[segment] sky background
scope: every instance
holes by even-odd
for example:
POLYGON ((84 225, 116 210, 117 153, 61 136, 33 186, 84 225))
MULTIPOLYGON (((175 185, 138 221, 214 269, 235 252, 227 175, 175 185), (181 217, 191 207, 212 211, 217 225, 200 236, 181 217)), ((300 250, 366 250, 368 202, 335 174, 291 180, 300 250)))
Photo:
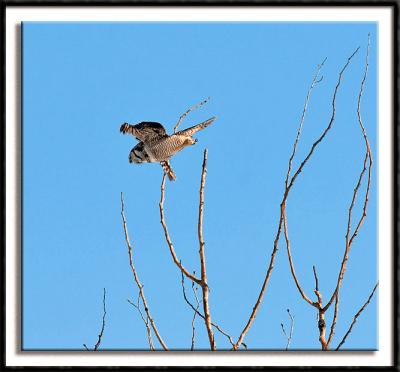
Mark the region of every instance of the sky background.
MULTIPOLYGON (((298 277, 309 297, 315 299, 312 265, 316 265, 324 302, 332 295, 344 250, 348 208, 364 156, 364 143, 356 117, 357 97, 364 69, 368 33, 372 33, 369 72, 362 104, 362 114, 375 162, 367 219, 353 245, 342 288, 338 322, 332 346, 336 347, 377 281, 377 29, 374 23, 50 23, 29 22, 23 24, 23 324, 23 349, 82 349, 84 343, 93 348, 101 327, 103 287, 107 289, 107 316, 101 349, 148 349, 146 329, 137 311, 126 300, 137 300, 138 290, 132 279, 122 224, 120 194, 124 193, 126 217, 136 265, 152 314, 162 336, 170 349, 190 349, 192 312, 182 297, 180 272, 173 263, 161 227, 158 207, 162 169, 158 164, 130 165, 128 155, 136 140, 118 133, 122 122, 159 121, 170 134, 183 111, 207 97, 212 97, 206 105, 188 115, 179 128, 183 129, 217 115, 216 123, 195 135, 199 142, 177 154, 171 161, 178 180, 166 183, 165 215, 176 253, 188 270, 200 273, 197 233, 198 194, 204 148, 209 148, 203 226, 212 319, 237 340, 256 301, 272 251, 287 166, 308 88, 318 64, 328 57, 322 71, 323 79, 313 91, 294 167, 298 166, 330 119, 333 92, 339 71, 356 48, 361 47, 346 71, 337 98, 337 116, 331 131, 298 178, 288 200, 287 212, 293 257, 298 277)), ((250 349, 285 349, 286 343, 280 324, 290 325, 287 309, 296 317, 291 349, 319 349, 316 311, 300 297, 290 273, 284 240, 282 235, 272 276, 261 307, 244 341, 250 349)), ((378 349, 377 300, 375 296, 356 324, 343 349, 378 349)), ((196 348, 209 348, 203 321, 196 320, 196 348)), ((216 332, 217 348, 225 349, 231 345, 216 332)), ((329 327, 334 307, 326 314, 329 327)), ((362 212, 358 205, 355 216, 362 212)))

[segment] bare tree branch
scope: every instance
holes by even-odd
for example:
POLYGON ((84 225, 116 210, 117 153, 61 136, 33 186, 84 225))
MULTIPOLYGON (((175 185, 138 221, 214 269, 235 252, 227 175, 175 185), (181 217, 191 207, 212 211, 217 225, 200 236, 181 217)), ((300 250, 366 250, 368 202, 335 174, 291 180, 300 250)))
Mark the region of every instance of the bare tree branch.
POLYGON ((281 327, 284 334, 287 339, 287 343, 286 346, 285 351, 287 351, 290 345, 292 339, 294 327, 294 316, 292 316, 289 309, 287 309, 288 316, 290 317, 290 332, 288 336, 286 332, 283 323, 281 323, 281 327))
POLYGON ((308 154, 302 162, 295 173, 290 180, 286 193, 288 193, 295 181, 297 177, 301 172, 304 167, 314 152, 316 148, 322 141, 330 130, 334 122, 336 115, 336 99, 337 93, 341 84, 343 74, 347 68, 355 54, 359 51, 359 46, 348 59, 346 63, 342 69, 339 74, 338 80, 335 88, 332 100, 332 112, 330 120, 328 125, 320 136, 313 144, 308 154))
POLYGON ((276 255, 278 248, 278 243, 281 231, 283 214, 283 204, 281 204, 281 208, 280 221, 278 226, 278 230, 274 241, 274 245, 266 275, 264 280, 259 294, 255 304, 253 308, 249 318, 238 339, 232 349, 237 350, 243 342, 245 336, 252 324, 255 318, 260 305, 261 305, 262 299, 266 289, 266 287, 269 281, 270 276, 272 272, 276 255))
MULTIPOLYGON (((308 91, 303 109, 299 127, 293 147, 292 153, 289 160, 288 169, 285 182, 285 187, 288 191, 288 183, 292 167, 292 163, 296 153, 297 147, 300 137, 304 122, 305 117, 308 107, 308 105, 312 90, 318 82, 322 81, 318 79, 319 73, 325 62, 326 58, 324 60, 318 67, 308 91)), ((288 230, 286 214, 286 203, 285 205, 283 217, 284 229, 284 234, 286 243, 287 251, 291 272, 294 279, 299 292, 305 301, 315 307, 319 306, 311 300, 305 293, 301 286, 296 274, 292 257, 291 252, 291 245, 290 240, 288 234, 288 230)))
MULTIPOLYGON (((191 347, 191 351, 193 351, 195 346, 195 322, 199 307, 200 307, 200 303, 196 293, 197 289, 194 282, 192 282, 191 285, 192 285, 192 289, 196 302, 196 310, 193 315, 192 324, 192 334, 191 347)), ((184 277, 182 273, 182 282, 184 279, 184 277)), ((183 281, 182 284, 183 286, 183 281)))
POLYGON ((316 303, 318 311, 318 322, 319 336, 319 340, 321 344, 322 350, 327 350, 326 334, 326 330, 325 313, 322 309, 323 305, 322 296, 319 290, 319 282, 317 273, 316 268, 317 267, 313 266, 313 270, 315 281, 315 288, 314 292, 317 298, 317 303, 316 303))
MULTIPOLYGON (((132 255, 133 250, 130 242, 128 232, 124 210, 124 205, 123 194, 121 191, 121 216, 123 221, 123 225, 125 236, 126 243, 128 248, 129 262, 134 279, 137 286, 139 290, 139 295, 143 303, 144 309, 152 327, 157 338, 164 350, 168 350, 167 346, 161 336, 152 317, 146 300, 142 283, 141 283, 135 267, 133 261, 133 253, 132 255)), ((164 176, 165 179, 165 173, 164 176)))
MULTIPOLYGON (((106 308, 106 290, 104 287, 103 292, 103 309, 102 326, 100 332, 98 336, 98 340, 95 345, 93 351, 97 351, 101 343, 105 327, 106 308)), ((86 350, 90 350, 87 346, 86 344, 83 344, 86 350)))
POLYGON ((332 340, 335 333, 335 329, 337 321, 339 305, 339 295, 337 294, 335 298, 335 303, 334 314, 332 322, 328 339, 327 344, 328 349, 330 345, 332 340))
MULTIPOLYGON (((205 318, 203 314, 191 303, 186 294, 186 292, 184 284, 184 277, 182 273, 182 278, 181 285, 182 283, 183 296, 185 301, 191 308, 199 316, 204 320, 205 320, 205 318)), ((219 332, 226 337, 232 346, 234 346, 234 342, 231 336, 226 332, 217 324, 211 321, 211 325, 219 332)), ((198 301, 197 296, 196 294, 196 302, 198 301)), ((192 281, 192 286, 194 285, 192 281)))
POLYGON ((294 157, 296 153, 297 147, 301 134, 304 123, 306 113, 308 108, 308 104, 310 99, 312 90, 316 85, 318 83, 322 80, 322 76, 319 80, 318 78, 320 71, 324 64, 327 58, 325 58, 322 63, 317 66, 317 70, 314 76, 311 84, 308 90, 305 102, 302 113, 300 122, 297 133, 296 138, 294 142, 292 151, 291 155, 289 159, 288 169, 285 182, 285 187, 287 188, 291 170, 292 168, 292 164, 294 157))
POLYGON ((315 291, 319 292, 319 282, 316 270, 315 265, 313 265, 313 271, 315 282, 315 291))
POLYGON ((145 318, 143 313, 140 308, 140 298, 141 300, 140 294, 140 292, 137 300, 137 304, 134 303, 128 299, 127 298, 128 303, 129 303, 137 309, 146 327, 148 339, 150 350, 154 351, 155 349, 152 337, 152 333, 151 328, 149 324, 149 318, 146 314, 146 318, 145 318))
POLYGON ((98 340, 94 348, 94 350, 98 350, 99 347, 101 343, 105 327, 106 308, 106 290, 104 287, 103 292, 103 312, 102 325, 100 333, 98 336, 98 340))
POLYGON ((181 116, 178 121, 173 130, 173 133, 176 133, 176 131, 183 120, 190 112, 200 107, 209 101, 210 97, 207 98, 198 104, 195 105, 190 108, 183 114, 181 116))
MULTIPOLYGON (((335 88, 332 100, 332 113, 328 125, 318 139, 313 144, 308 154, 289 181, 289 177, 287 176, 288 181, 285 184, 285 188, 283 198, 280 207, 280 215, 279 222, 270 261, 267 270, 265 278, 258 297, 249 318, 236 343, 233 349, 237 350, 240 345, 243 341, 246 334, 255 318, 257 312, 260 305, 273 268, 276 255, 278 248, 279 240, 285 216, 286 202, 290 191, 296 179, 301 172, 308 161, 311 157, 317 147, 325 137, 333 125, 336 113, 336 96, 341 83, 342 76, 354 55, 358 52, 359 48, 357 48, 349 58, 339 74, 338 81, 335 88)), ((289 162, 288 172, 290 172, 293 158, 297 147, 297 143, 301 132, 302 124, 300 124, 299 130, 294 144, 291 159, 289 162)), ((308 104, 307 99, 305 104, 308 104)))
POLYGON ((204 249, 205 243, 203 237, 202 225, 203 221, 204 193, 204 189, 207 170, 206 168, 208 151, 205 148, 204 153, 202 170, 199 197, 199 206, 198 229, 199 250, 201 269, 201 285, 203 297, 203 308, 205 320, 205 324, 207 331, 210 343, 211 350, 216 350, 216 345, 214 335, 211 324, 211 316, 209 308, 209 290, 207 282, 206 265, 205 253, 204 249))
POLYGON ((167 226, 165 220, 164 206, 165 194, 165 182, 166 176, 164 173, 163 176, 161 186, 161 196, 159 204, 160 217, 160 221, 162 225, 167 243, 169 247, 170 252, 174 262, 185 276, 195 282, 199 285, 202 285, 202 280, 198 278, 193 275, 183 266, 181 262, 178 258, 175 252, 174 246, 170 237, 167 226))
POLYGON ((366 212, 369 199, 369 195, 371 183, 372 167, 372 155, 366 131, 361 118, 361 100, 368 71, 368 62, 370 43, 370 35, 368 35, 368 43, 366 57, 365 69, 358 96, 357 111, 358 122, 364 138, 366 151, 363 163, 363 167, 360 174, 355 188, 354 189, 352 198, 348 212, 348 219, 345 242, 345 250, 340 269, 335 290, 324 308, 325 312, 329 308, 335 298, 338 294, 343 280, 351 247, 354 240, 357 235, 362 224, 366 216, 366 212), (367 169, 368 167, 367 185, 363 205, 363 212, 352 235, 351 232, 351 226, 352 214, 358 192, 367 169))
POLYGON ((284 211, 283 219, 284 229, 284 233, 289 261, 291 272, 299 292, 305 301, 309 303, 309 304, 313 306, 318 307, 318 305, 311 300, 305 293, 302 288, 298 280, 295 270, 292 258, 291 251, 290 247, 291 245, 288 234, 287 220, 286 216, 286 212, 284 211))
MULTIPOLYGON (((370 38, 368 34, 368 43, 365 68, 364 74, 359 92, 357 108, 358 120, 365 142, 366 151, 361 172, 354 190, 348 213, 348 218, 346 234, 346 246, 334 292, 325 306, 322 303, 322 297, 318 287, 318 279, 315 266, 313 268, 316 286, 315 292, 318 302, 314 303, 306 296, 296 276, 290 249, 290 241, 288 235, 286 212, 286 205, 284 205, 283 214, 284 231, 289 262, 292 275, 301 296, 305 300, 311 305, 318 308, 318 326, 320 333, 319 339, 323 350, 328 349, 333 337, 339 310, 339 291, 342 283, 350 249, 354 239, 358 233, 361 226, 366 216, 366 211, 371 182, 371 178, 372 156, 368 139, 365 129, 362 122, 360 111, 360 105, 368 70, 368 59, 370 43, 370 38), (368 169, 368 178, 363 207, 363 212, 352 234, 351 230, 352 214, 358 192, 367 169, 368 169), (335 308, 328 341, 326 341, 325 336, 326 327, 325 320, 325 313, 331 305, 335 299, 335 308)), ((335 117, 336 96, 341 82, 342 75, 348 65, 353 57, 359 49, 359 48, 348 58, 347 62, 340 72, 332 100, 332 115, 328 125, 322 134, 312 146, 310 151, 290 180, 288 181, 292 162, 301 130, 302 124, 300 126, 293 149, 292 155, 289 161, 289 170, 285 181, 286 189, 286 193, 288 193, 298 175, 312 154, 315 148, 323 139, 331 127, 335 117)))
POLYGON ((353 327, 357 320, 357 319, 368 305, 370 302, 378 286, 378 282, 373 289, 373 290, 367 300, 364 304, 359 310, 354 317, 352 322, 348 330, 344 336, 342 340, 339 344, 336 349, 336 351, 340 349, 340 348, 345 342, 347 338, 351 332, 353 327))
MULTIPOLYGON (((194 307, 187 297, 184 282, 184 276, 182 272, 181 273, 181 282, 183 294, 185 300, 193 310, 193 316, 191 324, 192 328, 191 349, 191 351, 194 351, 195 343, 195 324, 196 316, 199 315, 204 319, 204 316, 199 312, 200 302, 197 295, 197 289, 196 285, 192 280, 191 285, 192 289, 196 302, 196 307, 194 307)), ((195 275, 195 272, 192 273, 195 275)))

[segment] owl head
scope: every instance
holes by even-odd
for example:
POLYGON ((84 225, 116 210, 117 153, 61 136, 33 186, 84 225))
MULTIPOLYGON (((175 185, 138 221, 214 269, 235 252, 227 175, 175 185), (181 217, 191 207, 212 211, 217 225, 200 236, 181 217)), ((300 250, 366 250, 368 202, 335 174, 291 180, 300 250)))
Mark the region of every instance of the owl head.
POLYGON ((185 139, 185 144, 186 146, 193 145, 199 141, 196 139, 191 138, 193 137, 187 137, 186 141, 185 139))

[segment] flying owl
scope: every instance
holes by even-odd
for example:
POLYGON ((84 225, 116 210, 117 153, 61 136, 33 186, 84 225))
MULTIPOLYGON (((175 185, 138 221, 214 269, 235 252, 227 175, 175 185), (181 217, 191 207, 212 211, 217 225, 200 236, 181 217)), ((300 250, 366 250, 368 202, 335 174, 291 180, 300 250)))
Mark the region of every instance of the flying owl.
POLYGON ((208 126, 214 122, 215 117, 213 117, 197 125, 175 133, 171 135, 167 135, 165 128, 159 122, 141 122, 135 125, 131 125, 127 123, 122 124, 119 131, 124 134, 131 134, 137 138, 140 142, 132 149, 129 155, 129 163, 159 162, 171 181, 175 180, 176 176, 170 165, 169 159, 175 154, 190 145, 194 145, 198 139, 193 139, 192 135, 208 126))

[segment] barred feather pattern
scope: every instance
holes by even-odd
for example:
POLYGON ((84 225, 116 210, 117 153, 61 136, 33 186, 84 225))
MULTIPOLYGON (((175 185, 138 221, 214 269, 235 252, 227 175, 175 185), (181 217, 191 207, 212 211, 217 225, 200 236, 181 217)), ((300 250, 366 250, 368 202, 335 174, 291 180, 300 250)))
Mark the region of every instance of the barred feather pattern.
POLYGON ((164 127, 159 122, 144 122, 134 125, 126 123, 122 124, 119 131, 124 134, 130 134, 140 141, 131 151, 129 155, 129 162, 134 163, 147 163, 160 162, 165 173, 171 181, 175 180, 176 176, 169 163, 169 159, 178 152, 188 146, 194 145, 198 140, 191 137, 192 135, 208 126, 214 122, 215 116, 199 124, 170 135, 167 134, 164 127))
POLYGON ((175 154, 183 149, 183 148, 192 144, 190 140, 187 136, 177 135, 172 135, 172 136, 155 141, 151 141, 148 146, 146 146, 147 149, 151 149, 151 153, 156 161, 162 161, 167 160, 175 154))

